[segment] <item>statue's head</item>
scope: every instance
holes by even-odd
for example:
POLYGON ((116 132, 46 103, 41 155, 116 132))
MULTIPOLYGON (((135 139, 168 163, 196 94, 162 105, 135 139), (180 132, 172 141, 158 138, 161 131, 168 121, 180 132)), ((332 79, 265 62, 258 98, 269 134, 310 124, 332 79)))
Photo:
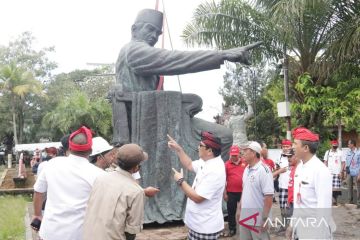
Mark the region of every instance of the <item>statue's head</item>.
POLYGON ((163 18, 163 13, 159 11, 151 9, 142 9, 138 14, 133 25, 132 26, 132 38, 134 39, 143 41, 147 43, 151 46, 153 46, 157 43, 158 39, 158 37, 162 34, 163 18))
POLYGON ((232 105, 231 108, 231 114, 234 115, 238 115, 239 114, 241 109, 240 106, 236 105, 232 105))

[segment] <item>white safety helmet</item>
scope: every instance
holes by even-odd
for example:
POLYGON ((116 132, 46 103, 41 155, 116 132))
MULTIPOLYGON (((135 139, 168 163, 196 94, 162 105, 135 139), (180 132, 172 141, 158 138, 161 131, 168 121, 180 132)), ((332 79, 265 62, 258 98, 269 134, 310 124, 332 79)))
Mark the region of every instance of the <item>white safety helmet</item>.
POLYGON ((112 147, 104 138, 100 137, 96 137, 92 139, 93 144, 92 145, 92 152, 90 156, 91 157, 95 156, 96 155, 100 154, 113 149, 113 145, 112 147))

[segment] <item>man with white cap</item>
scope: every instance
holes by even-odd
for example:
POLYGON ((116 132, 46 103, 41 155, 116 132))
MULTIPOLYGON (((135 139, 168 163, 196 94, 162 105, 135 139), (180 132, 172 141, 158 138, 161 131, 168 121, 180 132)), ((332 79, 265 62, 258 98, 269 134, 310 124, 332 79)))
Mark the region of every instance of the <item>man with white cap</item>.
POLYGON ((274 192, 274 189, 272 173, 266 164, 260 160, 261 147, 259 143, 251 140, 246 146, 243 146, 243 157, 248 165, 245 169, 243 176, 243 191, 241 200, 238 205, 238 215, 240 215, 239 222, 240 237, 247 240, 252 239, 260 239, 258 240, 270 239, 269 232, 268 234, 266 223, 268 219, 272 205, 272 200, 274 192))
POLYGON ((93 138, 93 147, 91 155, 89 157, 90 162, 94 164, 96 166, 104 170, 110 167, 113 162, 114 156, 114 151, 111 151, 115 148, 109 144, 104 138, 100 137, 97 137, 93 138))
POLYGON ((119 167, 114 171, 97 178, 94 184, 89 200, 86 212, 84 223, 83 239, 103 239, 126 240, 135 239, 137 233, 141 231, 143 222, 144 212, 144 204, 145 198, 143 190, 138 184, 132 176, 132 174, 138 171, 141 163, 147 159, 147 157, 141 147, 136 144, 126 144, 116 150, 116 155, 117 163, 119 167))

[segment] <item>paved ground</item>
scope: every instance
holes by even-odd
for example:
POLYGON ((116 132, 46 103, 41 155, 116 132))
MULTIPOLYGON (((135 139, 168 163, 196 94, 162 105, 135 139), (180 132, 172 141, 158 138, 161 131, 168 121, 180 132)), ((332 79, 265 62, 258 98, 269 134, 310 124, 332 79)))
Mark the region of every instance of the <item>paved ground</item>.
MULTIPOLYGON (((342 204, 339 206, 333 208, 333 215, 335 222, 337 226, 337 229, 334 235, 334 239, 356 240, 360 239, 360 209, 356 209, 356 206, 351 204, 342 204)), ((141 233, 137 235, 137 240, 185 240, 187 235, 187 230, 185 226, 180 222, 174 223, 169 223, 161 225, 159 224, 155 224, 145 225, 144 229, 141 233)), ((30 220, 32 215, 32 205, 33 204, 29 203, 28 208, 28 218, 25 222, 27 225, 27 236, 26 240, 38 240, 37 236, 28 226, 30 220)), ((271 239, 276 240, 280 240, 285 239, 284 233, 278 234, 273 233, 275 229, 271 229, 271 239)), ((280 211, 278 205, 274 205, 273 210, 273 217, 279 216, 280 211)), ((237 236, 231 237, 233 238, 225 237, 220 238, 223 240, 237 240, 240 238, 237 236)))

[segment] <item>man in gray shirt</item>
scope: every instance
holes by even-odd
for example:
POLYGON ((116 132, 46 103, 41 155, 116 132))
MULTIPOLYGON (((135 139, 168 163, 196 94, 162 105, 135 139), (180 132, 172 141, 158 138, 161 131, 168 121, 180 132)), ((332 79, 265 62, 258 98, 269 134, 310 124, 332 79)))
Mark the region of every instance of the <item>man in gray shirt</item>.
POLYGON ((272 205, 272 200, 274 192, 272 173, 266 164, 260 160, 260 155, 261 147, 259 143, 251 141, 244 147, 244 152, 243 156, 248 165, 245 169, 243 176, 243 191, 241 200, 238 204, 237 210, 238 210, 237 216, 240 212, 239 224, 240 222, 239 230, 241 238, 249 240, 252 239, 261 240, 270 239, 266 224, 272 205))

